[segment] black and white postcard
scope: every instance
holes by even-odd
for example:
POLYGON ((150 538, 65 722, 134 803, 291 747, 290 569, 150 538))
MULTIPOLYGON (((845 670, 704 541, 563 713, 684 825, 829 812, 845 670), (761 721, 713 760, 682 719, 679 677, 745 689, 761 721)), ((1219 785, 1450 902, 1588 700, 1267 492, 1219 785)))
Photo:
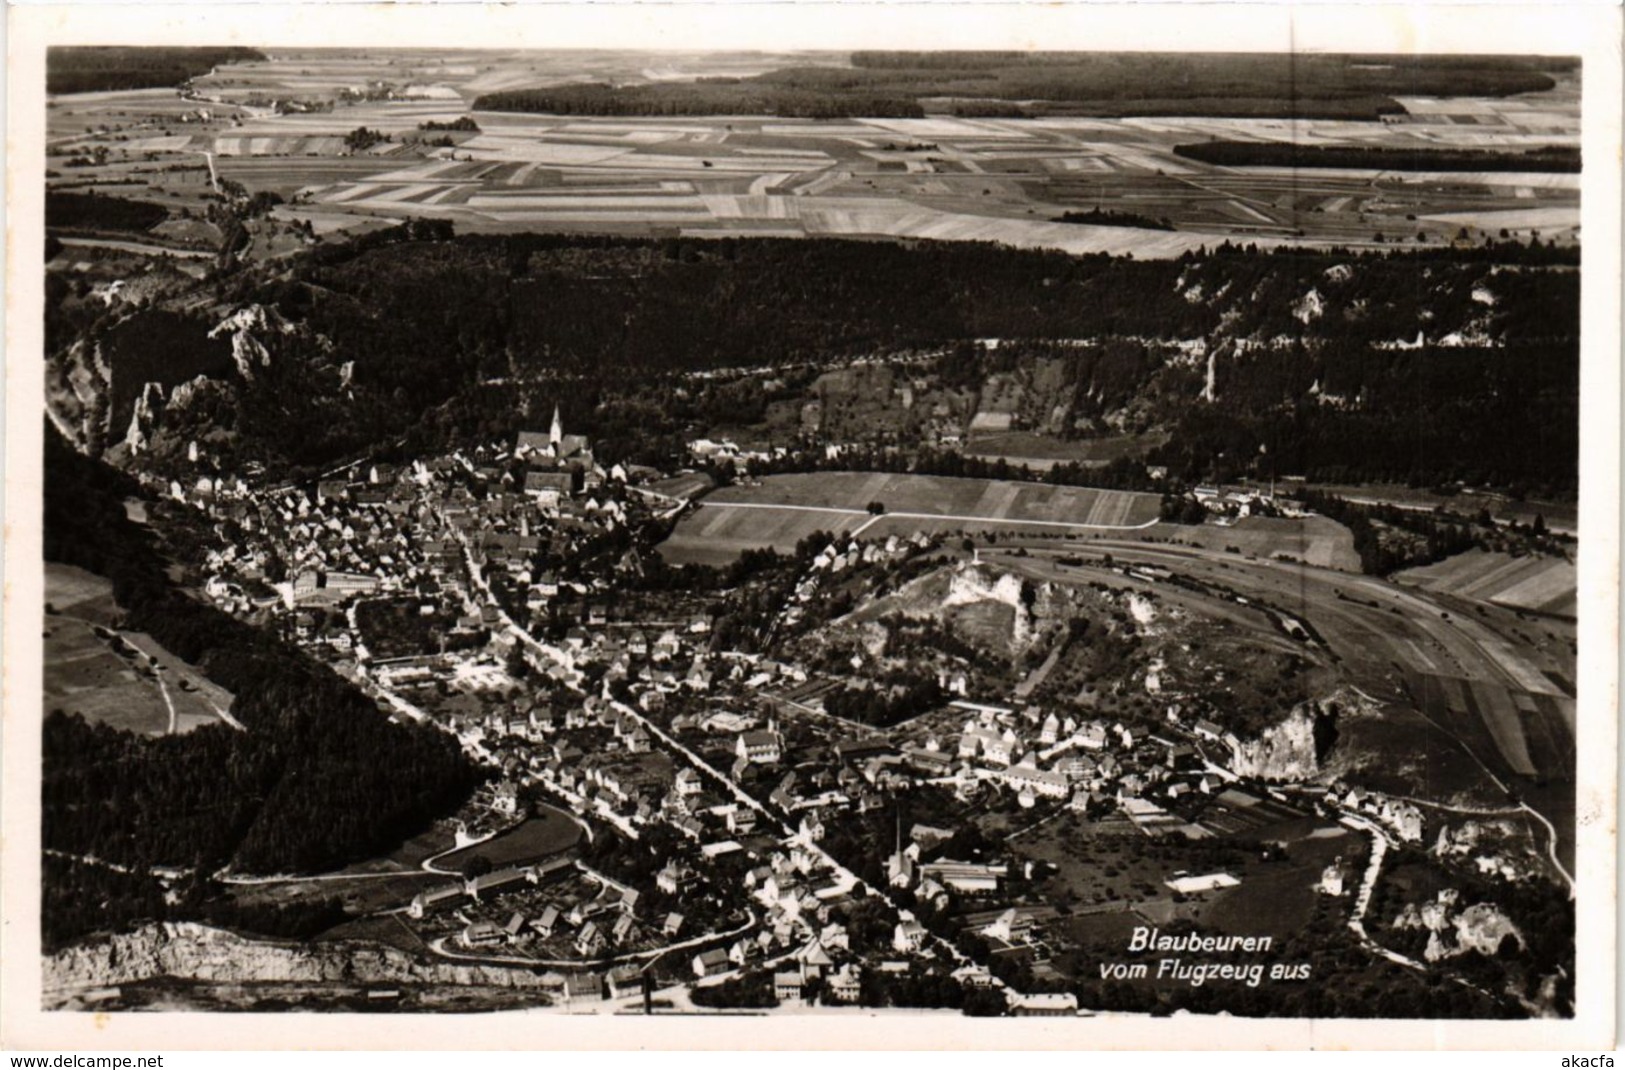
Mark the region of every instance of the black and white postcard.
POLYGON ((1160 1046, 1613 1045, 1619 484, 1619 7, 1370 9, 1211 5, 512 5, 12 9, 10 13, 4 849, 6 1041, 168 1046, 1160 1046))

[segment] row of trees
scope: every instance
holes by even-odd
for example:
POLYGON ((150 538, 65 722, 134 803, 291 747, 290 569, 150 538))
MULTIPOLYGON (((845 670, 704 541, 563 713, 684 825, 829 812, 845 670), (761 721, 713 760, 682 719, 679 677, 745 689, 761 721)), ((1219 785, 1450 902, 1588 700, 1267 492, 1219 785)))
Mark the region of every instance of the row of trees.
POLYGON ((1094 208, 1086 210, 1069 210, 1054 219, 1058 222, 1085 225, 1112 226, 1171 231, 1175 229, 1170 221, 1165 217, 1155 218, 1130 212, 1094 208))
POLYGON ((1418 149, 1382 146, 1346 146, 1312 145, 1276 142, 1212 141, 1174 146, 1175 155, 1221 166, 1264 166, 1306 168, 1345 168, 1414 171, 1537 172, 1580 173, 1581 159, 1579 147, 1547 146, 1521 151, 1472 149, 1418 149))
POLYGON ((48 190, 45 197, 45 221, 48 229, 82 229, 142 233, 168 218, 168 211, 165 207, 151 202, 101 195, 94 192, 79 193, 48 190))
POLYGON ((947 696, 934 678, 913 683, 897 691, 887 688, 860 688, 846 687, 826 695, 824 702, 826 712, 837 717, 877 727, 887 727, 920 715, 941 705, 947 696))
POLYGON ((1440 518, 1432 514, 1390 506, 1356 504, 1326 493, 1306 489, 1299 496, 1307 507, 1345 526, 1353 536, 1354 548, 1360 559, 1363 573, 1385 575, 1407 568, 1418 567, 1456 555, 1481 544, 1481 539, 1470 524, 1440 518), (1383 527, 1413 534, 1416 538, 1399 540, 1383 537, 1383 527))

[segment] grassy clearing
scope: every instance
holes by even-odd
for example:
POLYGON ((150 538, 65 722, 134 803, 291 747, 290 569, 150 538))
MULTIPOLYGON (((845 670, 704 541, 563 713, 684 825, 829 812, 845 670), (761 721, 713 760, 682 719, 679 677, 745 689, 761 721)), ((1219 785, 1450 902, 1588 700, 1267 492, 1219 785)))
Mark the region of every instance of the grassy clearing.
POLYGON ((52 562, 45 565, 45 596, 47 605, 61 613, 94 623, 110 625, 118 618, 119 611, 112 595, 111 583, 104 578, 77 567, 52 562))
POLYGON ((1072 462, 1105 464, 1116 459, 1143 457, 1149 450, 1166 443, 1169 436, 1163 432, 1117 435, 1106 437, 1063 441, 1053 436, 1019 431, 975 435, 965 449, 967 454, 992 459, 1004 459, 1013 464, 1024 464, 1036 470, 1046 471, 1057 463, 1072 462))
POLYGON ((478 858, 486 859, 493 868, 529 863, 546 858, 575 845, 581 838, 581 828, 563 812, 548 809, 540 816, 527 820, 516 828, 489 840, 446 856, 436 864, 443 869, 460 869, 478 858))
POLYGON ((1359 558, 1354 549, 1352 536, 1347 528, 1329 519, 1319 516, 1300 518, 1247 517, 1226 528, 1211 523, 1199 526, 1161 525, 1148 534, 1156 538, 1171 538, 1183 543, 1215 550, 1231 550, 1245 557, 1271 560, 1281 555, 1319 567, 1357 573, 1361 571, 1359 558))
POLYGON ((1270 935, 1283 942, 1309 924, 1319 893, 1315 888, 1326 865, 1339 858, 1356 864, 1364 858, 1365 846, 1350 834, 1331 838, 1298 840, 1291 845, 1287 861, 1250 865, 1237 875, 1243 879, 1239 886, 1221 892, 1197 910, 1196 919, 1203 928, 1234 935, 1270 935))

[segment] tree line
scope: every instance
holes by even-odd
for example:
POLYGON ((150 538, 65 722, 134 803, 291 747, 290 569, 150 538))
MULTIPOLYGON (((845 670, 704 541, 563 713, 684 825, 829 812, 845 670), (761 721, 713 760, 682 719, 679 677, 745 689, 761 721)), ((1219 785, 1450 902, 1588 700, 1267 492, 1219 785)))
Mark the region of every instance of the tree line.
POLYGON ((1282 142, 1211 141, 1200 143, 1175 145, 1173 152, 1182 157, 1221 166, 1263 166, 1305 168, 1340 168, 1415 171, 1532 172, 1579 173, 1582 165, 1579 147, 1546 146, 1520 151, 1486 149, 1412 148, 1373 145, 1363 146, 1310 145, 1282 142))
POLYGON ((1551 89, 1555 83, 1538 62, 1526 58, 1474 57, 1468 62, 1399 56, 1394 63, 1372 63, 1347 55, 1058 53, 860 51, 853 54, 851 67, 803 66, 777 69, 749 77, 709 77, 681 83, 625 84, 592 83, 496 92, 479 97, 474 108, 484 110, 606 115, 773 115, 805 118, 908 117, 925 115, 925 102, 959 113, 1014 115, 1042 114, 1255 116, 1260 115, 1373 119, 1403 109, 1394 95, 1500 96, 1551 89))
POLYGON ((473 101, 475 110, 595 116, 682 116, 761 115, 788 118, 825 119, 860 117, 920 118, 926 113, 918 102, 908 97, 861 91, 814 90, 754 83, 720 84, 712 82, 646 85, 570 84, 537 89, 511 90, 484 94, 473 101))
POLYGON ((237 62, 264 61, 266 56, 258 50, 242 47, 87 46, 53 46, 46 53, 46 90, 51 94, 95 92, 181 86, 192 78, 209 73, 215 66, 237 62))

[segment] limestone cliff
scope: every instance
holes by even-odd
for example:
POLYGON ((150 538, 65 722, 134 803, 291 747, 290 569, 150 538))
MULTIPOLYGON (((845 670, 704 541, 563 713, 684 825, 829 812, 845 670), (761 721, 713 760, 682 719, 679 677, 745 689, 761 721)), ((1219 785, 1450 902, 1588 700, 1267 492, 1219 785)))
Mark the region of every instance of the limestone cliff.
POLYGON ((403 983, 497 987, 538 987, 543 977, 531 969, 419 960, 393 947, 350 943, 314 946, 258 942, 194 923, 165 923, 66 949, 43 959, 43 986, 48 1006, 62 1004, 79 990, 125 984, 153 977, 171 977, 219 983, 250 982, 306 982, 403 983))
POLYGON ((1298 780, 1314 776, 1319 768, 1316 755, 1315 718, 1312 706, 1299 706, 1285 720, 1265 730, 1255 739, 1237 742, 1233 747, 1231 767, 1237 774, 1279 780, 1298 780))

